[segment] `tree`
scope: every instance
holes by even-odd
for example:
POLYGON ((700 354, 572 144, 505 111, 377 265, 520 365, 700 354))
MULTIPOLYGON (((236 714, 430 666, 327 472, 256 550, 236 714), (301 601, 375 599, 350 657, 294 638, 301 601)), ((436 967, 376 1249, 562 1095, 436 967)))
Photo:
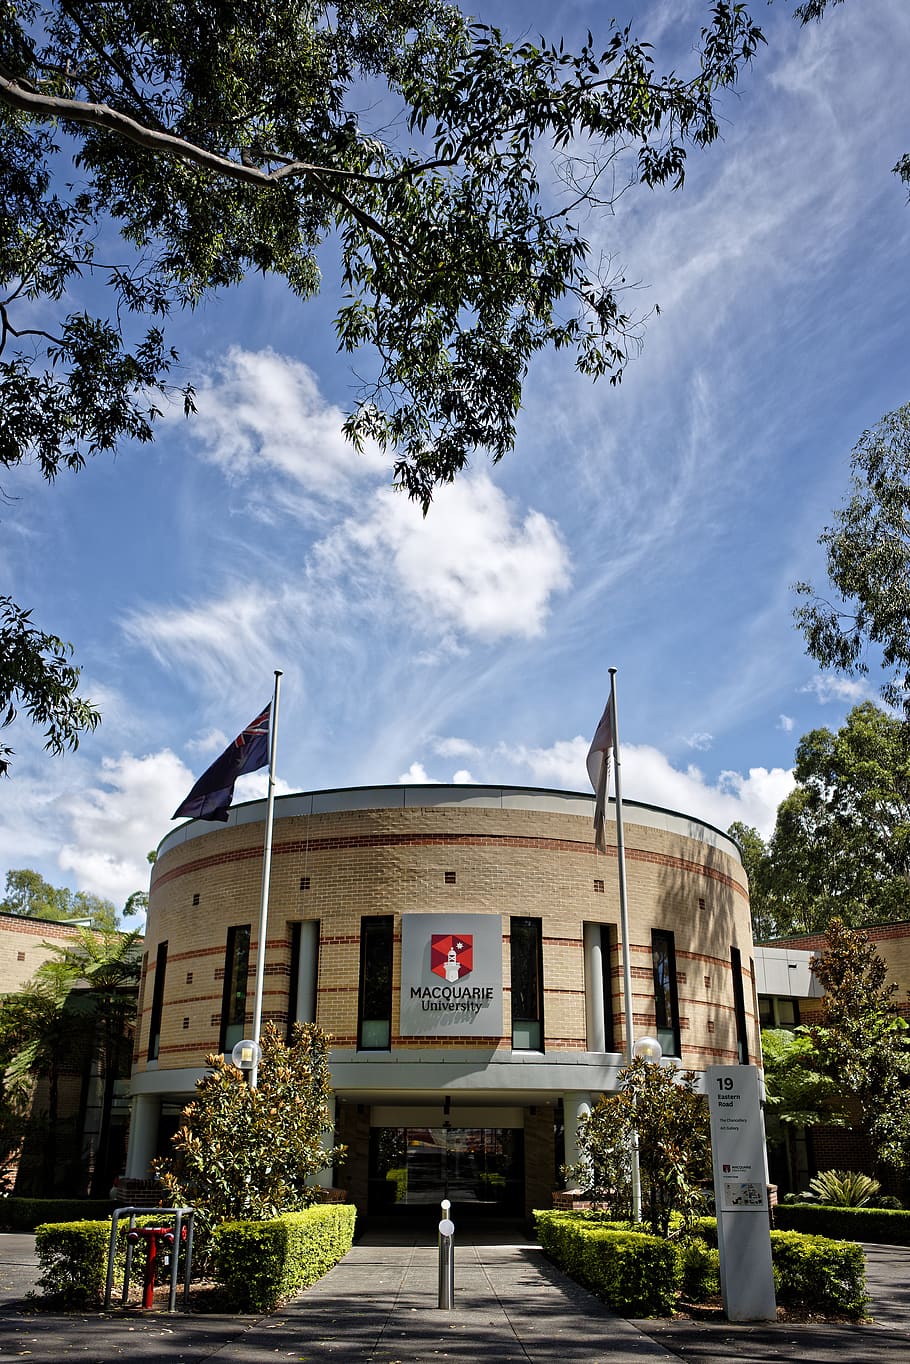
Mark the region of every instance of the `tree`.
POLYGON ((806 640, 808 653, 822 665, 850 676, 865 676, 869 670, 869 649, 887 676, 880 690, 885 701, 910 717, 910 403, 884 416, 872 430, 864 433, 852 453, 851 493, 818 540, 825 547, 827 576, 838 600, 831 602, 818 596, 809 583, 796 583, 795 590, 809 601, 794 612, 806 640))
MULTIPOLYGON (((66 887, 53 887, 32 869, 12 869, 6 873, 6 894, 0 902, 0 912, 18 916, 56 921, 88 920, 91 928, 105 932, 116 930, 118 925, 117 911, 113 903, 90 892, 73 891, 66 887)), ((137 893, 128 902, 126 913, 139 912, 137 893)))
POLYGON ((105 1197, 110 1186, 110 1130, 116 1080, 129 1075, 141 964, 139 932, 98 931, 82 928, 75 946, 53 948, 85 994, 83 1013, 85 1026, 90 1032, 89 1046, 98 1066, 102 1087, 101 1115, 90 1192, 92 1197, 105 1197))
POLYGON ((887 980, 887 966, 865 933, 851 929, 835 918, 828 927, 826 946, 811 966, 824 991, 821 1020, 805 1027, 819 1060, 819 1068, 833 1080, 842 1094, 854 1103, 879 1163, 900 1167, 910 1162, 910 1107, 906 1101, 910 1082, 910 1044, 907 1021, 901 1016, 896 999, 898 985, 887 980))
MULTIPOLYGON (((18 707, 24 707, 32 721, 45 729, 45 747, 56 754, 77 747, 79 735, 95 728, 101 717, 91 704, 77 695, 79 671, 70 661, 72 647, 55 636, 40 632, 31 622, 31 612, 21 610, 9 596, 0 596, 0 729, 8 727, 16 717, 18 707)), ((0 742, 0 775, 6 775, 13 750, 0 742)))
POLYGON ((579 1125, 578 1142, 581 1159, 569 1175, 582 1181, 595 1198, 623 1211, 630 1210, 630 1152, 637 1133, 642 1191, 642 1209, 654 1234, 667 1238, 673 1214, 681 1214, 685 1225, 705 1207, 699 1186, 711 1177, 709 1121, 706 1100, 697 1092, 695 1072, 678 1070, 674 1065, 658 1066, 637 1057, 618 1077, 619 1091, 601 1097, 590 1113, 579 1125))
POLYGON ((47 1191, 54 1187, 61 1132, 60 1085, 64 1074, 84 1075, 96 1064, 102 1087, 101 1118, 93 1171, 92 1194, 103 1197, 109 1186, 107 1159, 115 1080, 128 1074, 139 977, 138 934, 82 928, 72 946, 51 945, 54 955, 40 965, 24 989, 0 999, 0 1065, 3 1069, 3 1088, 8 1110, 14 1115, 32 1106, 31 1132, 41 1125, 41 1186, 47 1191), (35 1080, 46 1084, 46 1110, 43 1118, 35 1112, 35 1080))
POLYGON ((779 933, 825 931, 833 914, 853 926, 907 919, 910 908, 910 739, 905 723, 868 702, 854 708, 836 734, 825 727, 808 732, 798 743, 794 772, 797 786, 780 806, 763 868, 763 906, 779 933))
POLYGON ((768 888, 768 850, 764 840, 758 830, 739 821, 734 821, 727 830, 729 836, 734 839, 740 849, 748 880, 751 918, 754 937, 758 940, 773 936, 776 931, 776 922, 768 888))
POLYGON ((14 1109, 31 1104, 30 1129, 40 1126, 40 1188, 49 1192, 55 1188, 57 1159, 61 1133, 60 1104, 60 1085, 62 1076, 69 1071, 81 1072, 86 1064, 89 1035, 84 1016, 73 994, 75 979, 71 965, 62 959, 51 959, 40 966, 31 981, 20 991, 0 999, 0 1055, 5 1061, 4 1090, 10 1096, 14 1109), (36 1080, 46 1084, 46 1109, 39 1115, 34 1108, 34 1088, 36 1080))
MULTIPOLYGON (((340 347, 349 353, 369 347, 365 383, 345 430, 358 448, 371 439, 394 454, 394 480, 427 508, 435 487, 454 478, 477 449, 499 460, 512 446, 527 364, 544 347, 570 349, 581 372, 617 381, 640 336, 618 271, 593 255, 579 224, 631 181, 650 186, 683 184, 687 149, 717 139, 716 94, 732 85, 764 39, 741 2, 715 0, 689 76, 656 73, 648 44, 613 25, 599 48, 591 36, 576 54, 544 41, 515 44, 441 0, 193 0, 109 0, 85 6, 66 0, 0 0, 0 466, 33 460, 48 481, 127 440, 148 442, 163 404, 175 396, 192 412, 192 383, 173 384, 178 358, 165 336, 168 316, 242 280, 251 271, 281 275, 301 300, 319 290, 318 252, 330 237, 337 242, 344 301, 334 322, 340 347)), ((0 683, 48 726, 48 742, 72 746, 95 721, 52 637, 38 635, 36 667, 25 678, 0 650, 0 683)))
POLYGON ((318 1196, 308 1180, 343 1157, 344 1148, 325 1148, 322 1136, 331 1130, 327 1102, 331 1090, 328 1066, 328 1036, 314 1024, 295 1024, 290 1045, 284 1043, 274 1022, 263 1029, 257 1089, 251 1089, 242 1073, 219 1054, 207 1057, 208 1073, 196 1083, 196 1096, 183 1112, 183 1125, 173 1137, 174 1156, 157 1164, 165 1188, 174 1202, 194 1206, 204 1248, 214 1226, 228 1219, 263 1220, 310 1205, 318 1196))
POLYGON ((762 1059, 765 1084, 768 1123, 767 1142, 784 1147, 789 1191, 797 1191, 796 1135, 798 1130, 822 1123, 841 1126, 846 1124, 845 1097, 831 1076, 823 1072, 819 1058, 811 1039, 803 1030, 795 1032, 784 1029, 764 1029, 761 1035, 762 1059))

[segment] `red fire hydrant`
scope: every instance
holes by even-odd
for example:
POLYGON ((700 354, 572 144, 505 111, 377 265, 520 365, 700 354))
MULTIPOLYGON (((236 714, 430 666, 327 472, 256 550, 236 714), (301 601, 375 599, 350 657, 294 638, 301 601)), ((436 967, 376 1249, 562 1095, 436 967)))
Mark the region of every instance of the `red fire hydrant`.
MULTIPOLYGON (((174 1233, 171 1227, 143 1227, 131 1229, 126 1239, 134 1244, 142 1238, 147 1240, 148 1246, 143 1285, 142 1307, 147 1310, 153 1306, 153 1299, 160 1245, 166 1257, 174 1242, 174 1233)), ((181 1239, 185 1239, 186 1230, 183 1226, 181 1239)))

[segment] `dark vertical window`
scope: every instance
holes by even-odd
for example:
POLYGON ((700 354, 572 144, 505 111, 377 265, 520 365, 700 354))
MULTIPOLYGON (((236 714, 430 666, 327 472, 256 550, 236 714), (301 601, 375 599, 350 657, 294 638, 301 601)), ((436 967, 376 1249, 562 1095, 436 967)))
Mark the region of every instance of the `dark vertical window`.
POLYGON ((731 949, 731 966, 738 1058, 740 1064, 749 1064, 748 1033, 745 1006, 741 954, 739 949, 734 946, 731 949))
POLYGON ((615 1044, 612 988, 611 957, 613 931, 610 925, 600 924, 602 985, 604 1008, 604 1019, 605 1051, 613 1052, 615 1044))
POLYGON ((654 991, 657 1036, 665 1055, 680 1058, 681 1050, 674 933, 662 930, 653 930, 651 936, 654 991))
POLYGON ((244 1038, 250 950, 250 924, 228 928, 225 958, 224 982, 219 1047, 222 1052, 230 1052, 239 1040, 244 1038))
POLYGON ((157 954, 149 1034, 148 1060, 157 1060, 159 1052, 168 948, 168 941, 159 944, 157 954))
POLYGON ((510 922, 512 1035, 512 1046, 514 1050, 542 1051, 544 1038, 542 952, 542 925, 540 919, 526 918, 512 918, 510 922))
POLYGON ((361 938, 358 1033, 358 1050, 390 1050, 391 1041, 393 930, 393 918, 389 916, 370 916, 361 919, 361 938))

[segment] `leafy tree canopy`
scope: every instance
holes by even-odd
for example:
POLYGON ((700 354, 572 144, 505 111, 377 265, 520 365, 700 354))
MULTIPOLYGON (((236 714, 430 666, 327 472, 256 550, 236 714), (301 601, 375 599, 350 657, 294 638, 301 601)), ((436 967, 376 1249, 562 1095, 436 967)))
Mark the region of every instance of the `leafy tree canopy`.
POLYGON ((113 903, 90 892, 72 890, 66 887, 53 887, 32 869, 8 870, 6 877, 6 894, 0 902, 0 912, 25 917, 61 921, 77 919, 89 920, 92 928, 100 930, 115 930, 118 925, 117 911, 113 903))
POLYGON ((880 660, 887 678, 881 689, 885 701, 910 716, 910 407, 909 403, 887 415, 871 430, 865 432, 853 451, 851 492, 819 539, 826 552, 827 575, 836 598, 832 602, 820 597, 808 583, 796 583, 796 591, 808 600, 794 614, 807 642, 807 652, 823 666, 852 676, 868 674, 870 650, 876 663, 880 660))
POLYGON ((679 1070, 675 1065, 661 1066, 637 1058, 618 1075, 619 1090, 602 1096, 578 1129, 579 1164, 566 1171, 568 1177, 579 1181, 597 1201, 605 1203, 618 1215, 631 1215, 631 1157, 633 1142, 638 1142, 643 1212, 654 1234, 667 1238, 674 1213, 681 1215, 684 1226, 705 1209, 701 1186, 711 1177, 709 1118, 705 1097, 697 1092, 695 1072, 679 1070))
POLYGON ((888 980, 886 964, 864 932, 850 929, 836 918, 828 927, 826 946, 811 968, 824 988, 821 1020, 804 1028, 813 1045, 821 1068, 855 1104, 880 1162, 900 1167, 910 1162, 910 1108, 907 1103, 907 1092, 910 1087, 910 1044, 908 1024, 901 1014, 897 983, 888 980))
MULTIPOLYGON (((716 0, 697 41, 690 73, 658 73, 648 44, 615 25, 573 53, 546 41, 515 43, 441 0, 198 0, 0 1, 0 468, 33 461, 47 481, 126 440, 149 442, 162 405, 176 396, 192 411, 192 384, 174 385, 178 357, 166 337, 168 316, 256 272, 278 274, 301 300, 319 290, 318 252, 330 238, 337 244, 344 301, 334 323, 342 351, 369 350, 366 381, 345 428, 356 447, 371 439, 394 454, 395 481, 423 504, 480 449, 499 459, 512 447, 526 366, 543 347, 568 348, 584 373, 617 381, 640 332, 624 300, 622 278, 588 246, 581 222, 632 180, 647 186, 682 185, 688 147, 709 145, 719 135, 715 99, 752 57, 763 37, 743 4, 716 0)), ((73 744, 97 721, 59 640, 34 630, 27 612, 5 603, 20 657, 0 648, 0 711, 18 703, 45 727, 51 749, 73 744)))
POLYGON ((823 727, 807 733, 798 744, 794 771, 797 785, 779 807, 774 832, 766 846, 755 829, 750 831, 745 855, 753 898, 756 937, 825 931, 834 915, 854 926, 902 920, 910 916, 910 735, 904 722, 869 702, 854 707, 837 733, 823 727))
POLYGON ((326 1148, 322 1137, 331 1130, 327 1101, 331 1091, 328 1063, 328 1036, 313 1024, 295 1024, 290 1045, 285 1045, 274 1023, 268 1022, 263 1031, 257 1089, 250 1088, 243 1074, 220 1054, 207 1057, 208 1072, 196 1085, 196 1096, 183 1112, 183 1124, 173 1139, 174 1156, 157 1164, 169 1197, 196 1208, 204 1253, 213 1226, 230 1219, 262 1220, 307 1206, 318 1198, 311 1177, 342 1159, 345 1148, 326 1148))

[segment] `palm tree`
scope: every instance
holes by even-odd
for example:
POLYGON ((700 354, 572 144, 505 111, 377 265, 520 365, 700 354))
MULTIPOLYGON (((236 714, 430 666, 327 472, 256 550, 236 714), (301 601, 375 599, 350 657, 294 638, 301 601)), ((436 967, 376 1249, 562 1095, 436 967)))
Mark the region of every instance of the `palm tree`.
POLYGON ((32 1093, 37 1079, 47 1082, 47 1134, 42 1147, 41 1176, 45 1191, 54 1187, 60 1125, 60 1078, 65 1072, 84 1074, 94 1063, 103 1081, 101 1116, 91 1193, 96 1197, 106 1194, 111 1115, 116 1079, 128 1070, 132 1041, 132 1024, 135 1019, 140 968, 138 931, 126 934, 82 928, 71 946, 50 945, 55 955, 42 964, 24 989, 0 1001, 0 1065, 4 1065, 4 1086, 13 1100, 32 1093))

